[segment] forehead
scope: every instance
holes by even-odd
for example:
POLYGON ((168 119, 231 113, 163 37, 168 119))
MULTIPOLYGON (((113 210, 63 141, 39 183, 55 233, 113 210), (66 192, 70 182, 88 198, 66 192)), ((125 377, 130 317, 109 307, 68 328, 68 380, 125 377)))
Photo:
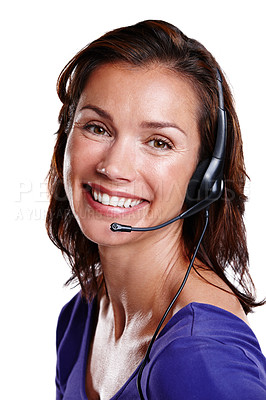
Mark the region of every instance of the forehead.
POLYGON ((162 116, 169 117, 179 116, 186 113, 196 124, 199 106, 199 101, 196 92, 191 83, 181 75, 163 65, 151 65, 138 67, 127 64, 119 63, 115 64, 106 64, 99 67, 90 74, 80 98, 78 106, 79 109, 90 102, 116 112, 122 107, 124 112, 128 109, 136 115, 143 113, 158 113, 162 116))

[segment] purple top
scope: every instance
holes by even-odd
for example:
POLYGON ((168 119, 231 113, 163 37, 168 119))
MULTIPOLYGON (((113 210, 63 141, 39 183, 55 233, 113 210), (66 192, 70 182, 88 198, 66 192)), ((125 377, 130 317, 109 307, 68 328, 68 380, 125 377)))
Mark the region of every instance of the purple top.
MULTIPOLYGON (((141 380, 143 393, 145 400, 240 400, 266 400, 266 361, 261 351, 255 335, 246 323, 234 315, 220 308, 206 304, 198 303, 191 303, 182 309, 173 316, 157 337, 150 354, 150 361, 145 367, 141 380)), ((96 310, 96 301, 87 304, 78 293, 62 310, 59 319, 57 329, 57 355, 56 400, 88 400, 85 390, 86 367, 90 341, 95 321, 93 317, 96 310)), ((128 380, 110 400, 139 400, 136 383, 139 366, 128 380)))

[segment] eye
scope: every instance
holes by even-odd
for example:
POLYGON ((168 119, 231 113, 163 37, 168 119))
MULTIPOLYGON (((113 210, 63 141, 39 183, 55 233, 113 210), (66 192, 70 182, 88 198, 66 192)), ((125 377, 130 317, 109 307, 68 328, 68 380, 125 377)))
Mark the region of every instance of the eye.
POLYGON ((150 140, 149 143, 150 146, 156 148, 154 149, 165 150, 173 148, 171 142, 166 139, 156 138, 154 138, 150 140))
POLYGON ((94 124, 86 124, 83 128, 87 131, 91 132, 92 134, 100 136, 109 135, 105 128, 100 125, 94 124))

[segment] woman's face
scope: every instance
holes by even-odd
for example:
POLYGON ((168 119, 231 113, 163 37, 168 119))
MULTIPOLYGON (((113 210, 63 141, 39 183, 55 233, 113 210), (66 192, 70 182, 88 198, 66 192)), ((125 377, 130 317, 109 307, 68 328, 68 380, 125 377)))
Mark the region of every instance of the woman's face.
MULTIPOLYGON (((200 142, 197 124, 197 116, 199 103, 195 93, 190 84, 175 73, 162 66, 142 68, 121 64, 101 66, 91 74, 83 91, 77 107, 72 128, 68 138, 64 161, 64 185, 73 213, 86 237, 101 245, 113 245, 138 240, 143 233, 113 233, 109 225, 113 222, 142 227, 157 225, 179 214, 182 210, 188 182, 196 166, 200 142)), ((168 227, 174 231, 177 227, 176 223, 168 227)))

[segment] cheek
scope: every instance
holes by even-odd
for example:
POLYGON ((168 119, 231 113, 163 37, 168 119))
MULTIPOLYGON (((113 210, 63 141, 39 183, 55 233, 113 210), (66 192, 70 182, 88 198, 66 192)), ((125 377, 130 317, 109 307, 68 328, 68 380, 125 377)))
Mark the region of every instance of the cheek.
POLYGON ((182 203, 186 194, 188 184, 194 170, 194 165, 188 167, 189 164, 181 161, 173 163, 172 164, 158 170, 156 175, 157 179, 157 185, 159 190, 166 201, 171 201, 171 199, 179 199, 182 203))
POLYGON ((64 186, 66 193, 71 205, 73 204, 75 193, 78 193, 77 189, 80 187, 80 183, 84 176, 84 171, 88 166, 88 162, 89 157, 85 157, 86 153, 80 143, 74 136, 70 134, 67 143, 64 156, 63 173, 64 186))
POLYGON ((188 184, 196 166, 196 162, 191 164, 191 158, 189 161, 188 157, 184 157, 180 156, 172 160, 171 162, 164 165, 156 166, 153 171, 152 175, 154 184, 155 200, 157 199, 165 207, 169 206, 179 210, 183 205, 185 198, 188 184))
POLYGON ((73 211, 73 197, 72 184, 73 186, 72 177, 72 171, 73 167, 72 162, 72 145, 71 140, 68 139, 66 147, 64 156, 63 171, 63 179, 65 191, 70 204, 73 211))
POLYGON ((74 204, 76 209, 80 201, 82 183, 89 181, 96 176, 96 168, 102 156, 102 150, 100 146, 81 137, 74 132, 69 137, 67 143, 64 156, 63 173, 64 186, 68 198, 73 209, 74 204))
POLYGON ((66 146, 64 158, 64 168, 63 172, 64 176, 64 182, 65 186, 73 185, 74 182, 78 179, 86 178, 87 171, 89 171, 92 163, 92 151, 89 152, 88 146, 82 141, 77 139, 74 135, 70 135, 66 146))

